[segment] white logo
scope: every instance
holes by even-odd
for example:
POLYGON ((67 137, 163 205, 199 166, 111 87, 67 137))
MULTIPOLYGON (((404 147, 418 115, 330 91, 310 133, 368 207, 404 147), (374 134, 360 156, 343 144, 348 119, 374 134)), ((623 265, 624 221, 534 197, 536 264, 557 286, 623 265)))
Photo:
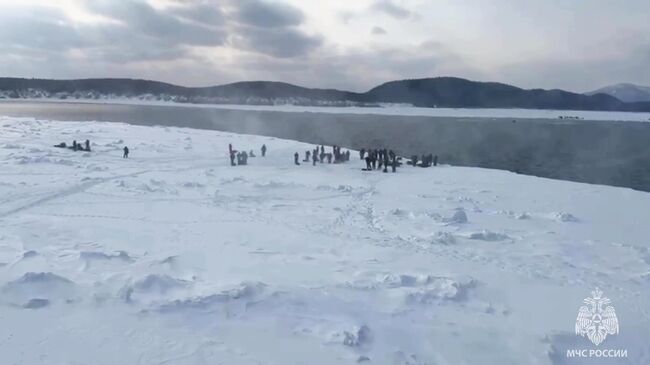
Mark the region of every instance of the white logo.
POLYGON ((614 335, 619 333, 619 326, 617 317, 613 306, 606 305, 611 303, 610 299, 606 297, 602 297, 603 292, 597 288, 591 292, 592 296, 584 299, 584 305, 580 307, 577 317, 575 327, 576 334, 582 336, 586 336, 593 344, 597 346, 605 340, 608 335, 614 335))

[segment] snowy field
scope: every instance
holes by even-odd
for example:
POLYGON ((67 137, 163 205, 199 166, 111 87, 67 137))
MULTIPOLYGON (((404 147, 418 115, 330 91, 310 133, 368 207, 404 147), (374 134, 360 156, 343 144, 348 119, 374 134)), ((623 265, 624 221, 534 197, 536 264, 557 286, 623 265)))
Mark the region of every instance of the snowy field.
POLYGON ((393 173, 362 172, 359 157, 342 165, 293 166, 293 154, 314 146, 266 137, 177 128, 131 126, 115 123, 42 121, 0 117, 0 364, 487 364, 650 364, 650 194, 627 189, 550 180, 494 170, 446 166, 424 169, 407 166, 393 173), (574 335, 578 307, 596 286, 603 290, 616 309, 621 333, 609 336, 598 349, 627 349, 627 359, 567 359, 565 349, 596 348, 585 338, 574 335), (229 167, 227 143, 238 149, 258 151, 263 142, 270 148, 267 158, 251 158, 248 166, 229 167), (50 146, 91 139, 93 152, 74 152, 50 146), (131 148, 131 159, 120 158, 124 144, 131 148))
MULTIPOLYGON (((380 107, 352 107, 303 106, 289 105, 245 105, 223 104, 196 104, 171 102, 131 98, 85 99, 58 99, 47 98, 43 99, 23 99, 30 102, 50 102, 104 104, 176 106, 195 108, 210 108, 238 110, 272 111, 301 113, 305 112, 339 114, 359 114, 405 116, 417 116, 467 118, 500 119, 504 118, 527 119, 549 119, 553 120, 566 117, 576 118, 581 120, 604 121, 625 121, 650 122, 650 113, 646 112, 587 111, 581 110, 562 110, 499 108, 425 108, 396 104, 385 104, 380 107)), ((6 102, 15 102, 17 99, 7 99, 6 102)))

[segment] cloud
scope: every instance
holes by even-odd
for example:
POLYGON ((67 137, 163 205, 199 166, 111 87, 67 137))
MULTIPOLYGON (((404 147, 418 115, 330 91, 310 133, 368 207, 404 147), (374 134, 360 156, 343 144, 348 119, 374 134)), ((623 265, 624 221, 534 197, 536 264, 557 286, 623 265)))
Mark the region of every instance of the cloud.
POLYGON ((168 11, 185 20, 193 21, 208 26, 216 26, 226 23, 226 18, 224 12, 218 5, 207 3, 200 3, 198 4, 188 4, 170 7, 168 11))
POLYGON ((644 37, 650 30, 646 15, 650 9, 650 1, 629 0, 624 8, 606 0, 584 2, 552 0, 525 4, 517 0, 495 0, 482 7, 470 0, 436 2, 420 0, 307 1, 301 0, 68 0, 56 3, 49 0, 0 0, 0 63, 3 74, 31 77, 146 77, 183 84, 195 85, 257 79, 270 79, 324 87, 347 88, 360 91, 386 80, 447 75, 490 81, 500 81, 527 88, 540 87, 585 91, 618 82, 650 84, 650 45, 644 37), (423 42, 432 34, 438 35, 437 42, 423 42))
POLYGON ((29 10, 18 8, 5 7, 0 15, 0 22, 2 25, 2 31, 0 31, 0 44, 5 53, 10 47, 17 50, 22 49, 42 50, 46 51, 65 50, 83 45, 83 40, 79 38, 76 30, 68 26, 63 22, 66 18, 62 12, 54 8, 40 8, 29 10))
POLYGON ((87 3, 89 9, 99 15, 105 16, 121 22, 123 26, 135 35, 142 33, 150 37, 161 39, 165 39, 167 44, 175 44, 209 46, 224 45, 226 38, 226 33, 223 29, 219 11, 212 11, 197 18, 197 14, 206 7, 202 4, 191 6, 175 7, 163 10, 156 9, 146 2, 137 0, 95 0, 87 3), (183 18, 200 19, 202 24, 180 20, 179 16, 183 18), (210 26, 205 25, 210 22, 210 26))
POLYGON ((341 50, 325 46, 313 53, 292 59, 285 59, 262 57, 258 55, 247 55, 238 60, 239 75, 243 75, 247 79, 259 79, 283 81, 311 87, 332 88, 341 88, 354 91, 366 91, 382 82, 400 79, 439 76, 462 73, 476 78, 483 77, 480 73, 465 63, 461 57, 439 43, 429 41, 409 47, 378 46, 365 49, 354 47, 341 50))
POLYGON ((519 86, 527 88, 560 88, 577 92, 585 92, 594 90, 601 87, 620 82, 626 82, 650 85, 650 74, 647 69, 650 64, 650 43, 644 43, 626 52, 617 55, 599 58, 583 59, 568 59, 560 57, 562 55, 550 55, 550 57, 509 64, 498 69, 493 77, 505 79, 519 86))
POLYGON ((384 28, 377 26, 376 26, 371 29, 371 34, 376 35, 386 35, 387 33, 387 32, 384 28))
POLYGON ((297 27, 304 22, 305 16, 301 10, 293 6, 282 3, 271 3, 261 0, 239 0, 234 3, 234 21, 239 23, 233 30, 230 44, 237 48, 279 58, 290 58, 304 55, 319 47, 323 41, 322 37, 309 35, 305 33, 297 27))
POLYGON ((236 0, 235 18, 239 23, 250 26, 265 28, 273 28, 295 26, 302 24, 305 20, 305 16, 301 10, 293 6, 282 3, 271 3, 261 0, 236 0))
POLYGON ((394 3, 393 1, 389 0, 377 0, 374 4, 370 5, 372 10, 378 12, 383 13, 397 19, 406 19, 412 16, 411 11, 394 3))
POLYGON ((233 38, 232 43, 235 47, 279 58, 289 58, 304 55, 318 47, 322 44, 322 38, 318 36, 313 36, 307 35, 293 28, 278 28, 264 29, 253 27, 241 27, 233 38))

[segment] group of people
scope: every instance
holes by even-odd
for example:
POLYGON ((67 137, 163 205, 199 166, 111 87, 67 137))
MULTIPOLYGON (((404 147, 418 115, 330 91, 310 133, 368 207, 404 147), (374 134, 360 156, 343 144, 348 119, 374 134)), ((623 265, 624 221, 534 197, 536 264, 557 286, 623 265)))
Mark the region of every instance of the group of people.
MULTIPOLYGON (((332 146, 332 151, 326 153, 324 144, 319 146, 317 146, 312 150, 305 151, 305 156, 303 162, 307 162, 311 161, 314 167, 318 162, 323 163, 333 163, 337 164, 349 161, 350 157, 350 150, 343 152, 340 146, 332 146)), ((294 157, 294 161, 295 165, 300 165, 299 157, 299 153, 295 151, 294 157)))
MULTIPOLYGON (((61 144, 54 145, 54 147, 59 148, 67 148, 72 150, 76 152, 76 151, 80 151, 91 152, 90 141, 87 139, 83 145, 74 140, 71 146, 69 146, 64 142, 59 143, 61 144)), ((123 148, 123 158, 128 158, 129 154, 129 149, 126 145, 123 148)))
MULTIPOLYGON (((437 166, 438 162, 438 156, 436 155, 430 154, 428 155, 422 155, 420 161, 420 167, 424 167, 425 168, 433 166, 437 166)), ((407 163, 413 166, 418 166, 418 156, 416 155, 412 155, 411 160, 407 163)))
POLYGON ((366 164, 366 171, 379 170, 387 173, 390 165, 392 172, 396 172, 398 166, 401 166, 401 158, 396 155, 393 150, 389 150, 385 149, 360 149, 360 159, 365 160, 366 164))
POLYGON ((90 145, 90 141, 86 140, 84 145, 81 144, 74 140, 71 146, 67 146, 66 142, 62 142, 59 144, 54 146, 54 147, 61 148, 68 148, 76 152, 77 151, 83 151, 90 152, 91 150, 90 145))
MULTIPOLYGON (((229 153, 231 166, 247 165, 248 161, 248 158, 252 158, 256 157, 256 156, 253 150, 248 151, 250 152, 242 151, 238 151, 233 149, 232 144, 229 144, 229 153)), ((267 147, 264 143, 261 148, 261 152, 262 158, 266 156, 267 147)))
MULTIPOLYGON (((402 164, 402 159, 394 151, 383 148, 384 149, 361 149, 359 152, 360 159, 366 161, 366 166, 365 171, 371 171, 376 170, 388 172, 389 167, 394 173, 402 164)), ((305 155, 302 162, 311 162, 315 166, 318 162, 323 163, 342 163, 350 160, 350 150, 343 152, 340 146, 332 146, 332 151, 326 153, 324 145, 317 146, 312 150, 305 151, 305 155)), ((415 154, 407 163, 413 166, 426 167, 437 166, 438 157, 431 154, 426 155, 422 155, 421 159, 415 154)), ((300 165, 300 156, 298 152, 294 152, 294 165, 300 165)))

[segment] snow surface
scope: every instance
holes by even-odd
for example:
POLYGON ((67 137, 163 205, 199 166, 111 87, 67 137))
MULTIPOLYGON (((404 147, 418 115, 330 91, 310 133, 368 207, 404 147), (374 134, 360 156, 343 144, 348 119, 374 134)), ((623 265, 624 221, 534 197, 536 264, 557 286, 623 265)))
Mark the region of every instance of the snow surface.
POLYGON ((277 111, 301 113, 305 112, 343 114, 357 114, 414 116, 473 118, 494 119, 498 118, 533 119, 556 119, 569 117, 569 120, 618 121, 650 122, 650 113, 646 112, 589 111, 571 110, 528 109, 506 108, 424 108, 403 104, 383 104, 379 107, 369 107, 351 106, 347 107, 325 106, 269 105, 204 104, 181 103, 169 101, 160 101, 140 98, 113 97, 102 99, 63 99, 43 98, 21 99, 4 99, 8 102, 22 101, 39 102, 81 103, 100 104, 143 105, 172 106, 242 110, 277 111))
POLYGON ((566 359, 566 348, 594 348, 589 341, 574 334, 575 318, 583 300, 598 285, 611 300, 620 321, 620 334, 608 337, 600 348, 627 349, 629 358, 605 363, 650 364, 650 224, 650 194, 627 189, 551 180, 486 169, 443 166, 427 169, 405 166, 396 173, 362 172, 358 158, 342 165, 293 166, 293 152, 303 154, 311 145, 273 138, 177 128, 131 126, 117 123, 43 121, 0 117, 0 358, 3 364, 595 364, 596 359, 566 359), (251 158, 248 166, 229 167, 227 143, 238 149, 258 151, 263 142, 270 148, 267 158, 251 158), (82 140, 91 139, 93 152, 76 152, 50 147, 62 141, 82 140), (125 143, 131 150, 131 159, 120 158, 125 143))

